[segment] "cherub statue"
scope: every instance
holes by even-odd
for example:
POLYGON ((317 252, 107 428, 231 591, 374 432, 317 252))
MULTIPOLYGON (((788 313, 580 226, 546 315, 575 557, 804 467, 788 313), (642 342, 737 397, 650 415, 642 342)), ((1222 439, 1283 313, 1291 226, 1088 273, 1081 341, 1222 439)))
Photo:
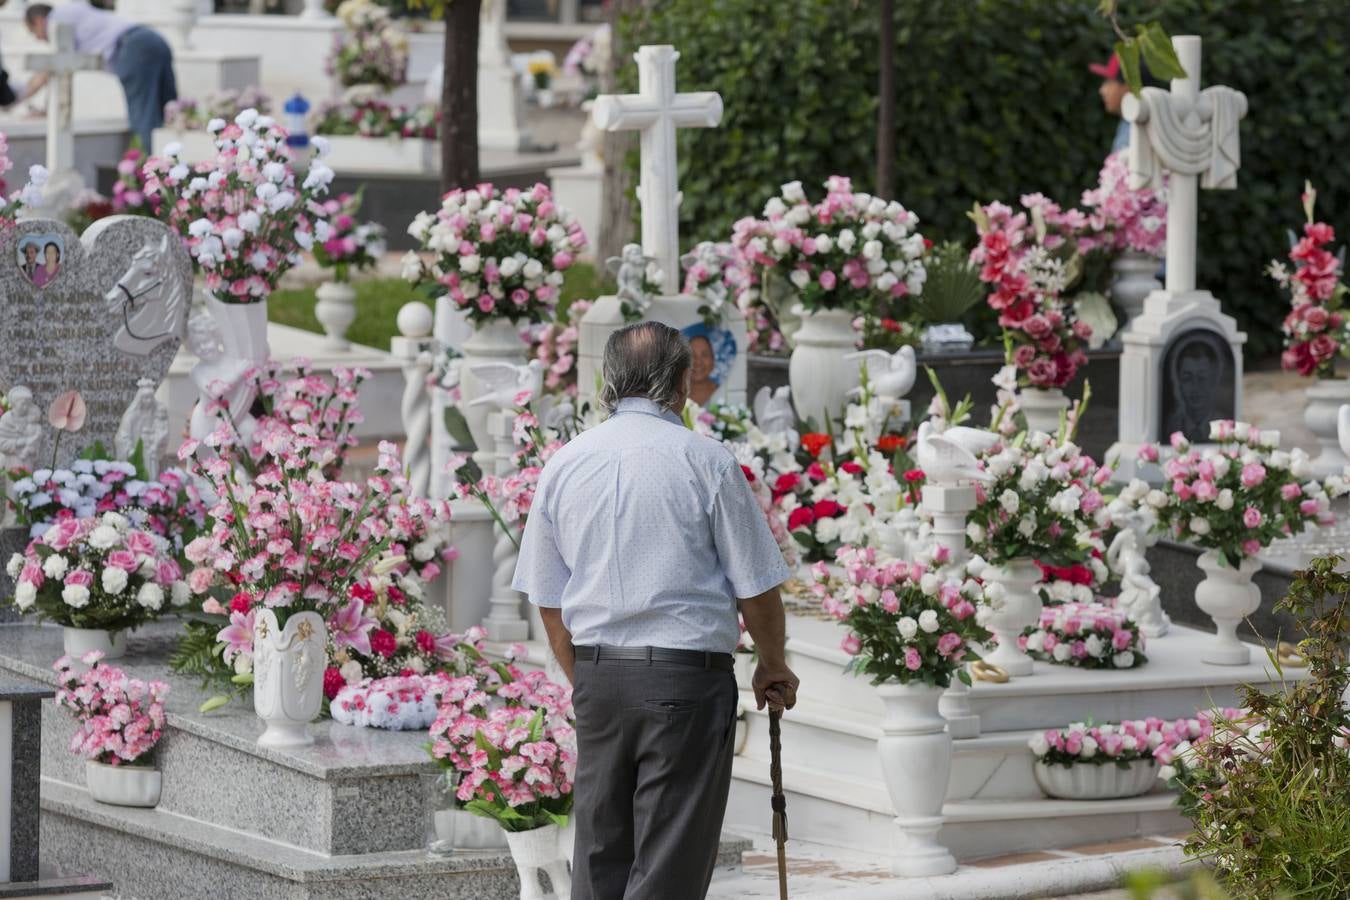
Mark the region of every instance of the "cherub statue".
POLYGON ((640 314, 645 312, 651 302, 652 294, 649 285, 660 280, 659 273, 655 271, 654 260, 644 255, 641 245, 632 243, 624 246, 619 257, 613 257, 607 260, 606 267, 618 284, 617 297, 626 307, 640 314))
POLYGON ((138 390, 129 408, 123 415, 114 439, 114 448, 119 459, 129 459, 139 442, 142 448, 143 463, 148 475, 152 479, 158 476, 160 461, 166 450, 169 434, 169 415, 167 407, 157 399, 154 379, 142 378, 137 381, 138 390))
POLYGON ((43 415, 34 400, 30 389, 24 386, 15 386, 7 394, 9 409, 0 419, 0 469, 26 468, 31 469, 36 466, 38 452, 43 436, 43 415))
POLYGON ((1171 622, 1162 609, 1160 598, 1160 588, 1150 577, 1151 568, 1144 551, 1157 538, 1150 538, 1147 526, 1139 514, 1121 520, 1122 526, 1107 551, 1107 565, 1120 577, 1121 589, 1115 605, 1135 622, 1146 637, 1155 638, 1167 633, 1171 622))
POLYGON ((224 416, 233 421, 234 428, 246 444, 251 438, 256 422, 249 410, 255 395, 254 386, 244 375, 255 364, 249 360, 227 357, 219 326, 208 312, 200 311, 188 320, 188 348, 200 359, 189 375, 198 389, 199 398, 190 418, 190 435, 197 440, 202 440, 219 427, 224 416))

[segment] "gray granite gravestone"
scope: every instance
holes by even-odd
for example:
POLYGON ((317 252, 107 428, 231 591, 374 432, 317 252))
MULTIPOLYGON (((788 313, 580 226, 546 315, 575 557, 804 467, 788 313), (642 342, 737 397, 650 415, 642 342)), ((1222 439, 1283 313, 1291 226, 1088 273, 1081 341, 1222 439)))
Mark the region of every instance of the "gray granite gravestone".
POLYGON ((165 377, 185 332, 192 294, 192 260, 176 234, 160 221, 144 217, 116 216, 98 221, 79 238, 62 223, 46 220, 24 220, 0 235, 0 390, 28 387, 42 416, 43 435, 36 454, 37 465, 50 464, 57 432, 46 424, 46 412, 52 400, 68 390, 79 391, 89 414, 82 431, 61 435, 57 465, 66 465, 86 448, 99 441, 111 453, 119 422, 136 394, 138 378, 150 378, 156 385, 165 377))
POLYGON ((1179 430, 1190 441, 1198 443, 1207 442, 1210 436, 1209 422, 1218 419, 1235 419, 1237 405, 1234 354, 1227 340, 1209 328, 1195 328, 1178 333, 1169 343, 1163 356, 1160 383, 1158 434, 1163 441, 1179 430))
POLYGON ((41 701, 54 695, 53 689, 6 676, 0 676, 0 725, 6 733, 7 755, 0 755, 0 781, 8 789, 0 801, 8 804, 8 815, 3 817, 8 833, 0 834, 0 839, 8 842, 9 852, 0 859, 6 866, 0 867, 0 882, 32 882, 38 879, 39 847, 39 786, 41 771, 41 701))

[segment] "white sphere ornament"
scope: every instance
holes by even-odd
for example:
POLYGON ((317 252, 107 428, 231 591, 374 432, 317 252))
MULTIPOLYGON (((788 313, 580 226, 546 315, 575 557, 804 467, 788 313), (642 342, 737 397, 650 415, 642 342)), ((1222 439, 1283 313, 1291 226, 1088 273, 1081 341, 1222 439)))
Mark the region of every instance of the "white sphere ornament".
POLYGON ((396 323, 401 334, 408 337, 417 338, 429 336, 433 328, 434 320, 431 308, 424 303, 413 301, 404 305, 397 314, 396 323))

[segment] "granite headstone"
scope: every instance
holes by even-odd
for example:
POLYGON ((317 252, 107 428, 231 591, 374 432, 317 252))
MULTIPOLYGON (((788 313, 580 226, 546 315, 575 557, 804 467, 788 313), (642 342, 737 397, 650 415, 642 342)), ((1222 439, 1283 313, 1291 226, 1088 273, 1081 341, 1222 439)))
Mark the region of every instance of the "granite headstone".
POLYGON ((1236 383, 1233 351, 1224 337, 1209 328, 1195 328, 1178 333, 1171 341, 1163 356, 1159 404, 1160 415, 1158 435, 1163 441, 1179 430, 1191 442, 1206 443, 1210 436, 1209 422, 1218 419, 1234 419, 1236 411, 1236 383))
POLYGON ((43 434, 34 462, 44 466, 52 460, 56 431, 47 425, 46 411, 53 400, 66 391, 78 391, 87 405, 87 420, 79 433, 62 435, 56 464, 65 465, 97 441, 111 453, 121 419, 137 392, 139 379, 148 378, 157 386, 166 375, 185 333, 192 295, 192 261, 177 235, 165 224, 147 217, 115 216, 98 221, 79 238, 65 225, 51 220, 26 220, 0 233, 0 362, 0 391, 26 386, 43 415, 43 434))

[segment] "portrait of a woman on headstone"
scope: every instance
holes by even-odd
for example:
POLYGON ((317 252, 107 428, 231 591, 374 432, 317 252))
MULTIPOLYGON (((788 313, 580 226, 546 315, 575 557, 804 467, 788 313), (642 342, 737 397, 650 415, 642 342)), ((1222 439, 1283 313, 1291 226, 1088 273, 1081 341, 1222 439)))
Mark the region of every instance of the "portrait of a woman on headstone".
POLYGON ((1210 421, 1219 418, 1231 418, 1233 414, 1231 364, 1220 339, 1210 331, 1192 333, 1179 339, 1167 354, 1165 371, 1163 428, 1160 437, 1165 440, 1178 430, 1191 442, 1209 441, 1210 421))
POLYGON ((697 323, 681 330, 689 342, 691 354, 691 384, 690 399, 702 406, 707 406, 729 375, 737 350, 735 336, 728 330, 709 326, 703 323, 697 323))
POLYGON ((52 282, 59 274, 64 257, 64 241, 61 235, 52 234, 48 235, 27 235, 18 244, 18 265, 25 275, 36 287, 44 287, 52 282))

